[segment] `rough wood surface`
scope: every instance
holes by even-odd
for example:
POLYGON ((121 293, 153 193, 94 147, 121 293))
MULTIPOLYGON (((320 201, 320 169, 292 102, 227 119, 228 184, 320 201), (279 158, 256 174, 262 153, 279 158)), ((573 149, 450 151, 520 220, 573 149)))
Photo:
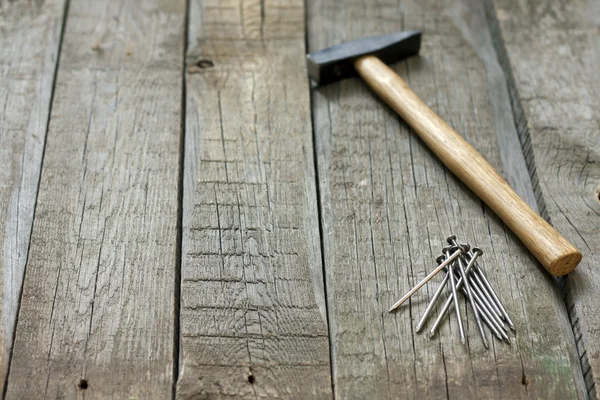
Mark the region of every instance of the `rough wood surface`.
MULTIPOLYGON (((399 119, 356 78, 313 90, 313 108, 322 214, 325 272, 331 340, 334 387, 338 398, 397 398, 400 393, 403 397, 452 398, 576 398, 582 393, 583 383, 567 313, 554 282, 492 213, 445 169, 399 119), (494 341, 494 348, 485 352, 470 314, 468 319, 469 343, 463 348, 455 336, 457 327, 454 319, 444 325, 441 334, 433 341, 412 331, 435 287, 430 284, 395 314, 387 314, 388 307, 427 273, 450 232, 484 249, 484 266, 516 324, 517 332, 510 346, 494 341)), ((494 134, 494 117, 489 98, 485 67, 446 12, 445 5, 435 1, 379 1, 376 8, 369 1, 327 1, 309 0, 309 50, 316 50, 344 40, 403 29, 423 29, 422 56, 394 66, 415 92, 501 171, 500 155, 494 134)))
POLYGON ((177 394, 181 399, 218 398, 264 398, 306 399, 331 398, 330 359, 322 276, 308 85, 305 63, 303 1, 273 1, 193 0, 191 4, 186 83, 187 96, 183 210, 181 307, 182 365, 177 394))
POLYGON ((186 0, 69 0, 17 1, 0 0, 0 381, 8 374, 6 398, 240 398, 331 398, 333 387, 337 398, 597 398, 600 361, 597 266, 600 262, 600 125, 597 115, 600 74, 599 5, 591 0, 529 0, 403 0, 307 0, 309 46, 312 51, 349 39, 405 29, 424 30, 423 55, 393 66, 417 94, 495 166, 521 196, 585 253, 582 264, 562 282, 567 306, 555 284, 509 230, 437 161, 405 124, 356 78, 312 90, 316 142, 313 149, 310 101, 305 66, 305 3, 300 0, 190 0, 187 59, 184 73, 186 0), (388 307, 427 273, 449 233, 484 249, 484 266, 517 325, 510 347, 494 340, 492 350, 483 349, 472 314, 467 313, 468 346, 460 346, 453 317, 433 340, 412 331, 440 279, 414 296, 397 314, 387 314, 388 307), (24 270, 25 276, 20 313, 16 319, 24 270), (60 59, 63 14, 68 9, 60 59), (181 244, 178 240, 178 209, 182 219, 181 244), (9 363, 14 326, 16 345, 9 363))
POLYGON ((8 382, 7 399, 60 398, 166 398, 171 395, 173 382, 174 327, 179 158, 185 7, 185 1, 157 0, 140 3, 129 0, 92 1, 71 0, 69 7, 50 120, 16 336, 8 382))
POLYGON ((555 227, 574 242, 583 253, 583 262, 565 281, 566 300, 578 347, 587 389, 591 398, 598 398, 598 384, 600 377, 600 316, 598 309, 600 250, 600 137, 600 121, 597 113, 600 106, 600 30, 600 6, 598 2, 580 0, 576 1, 556 0, 498 0, 490 3, 491 16, 501 61, 510 73, 511 92, 517 124, 534 181, 537 196, 544 214, 555 227))
POLYGON ((53 84, 63 19, 64 0, 57 0, 40 3, 25 1, 0 1, 0 300, 0 386, 4 381, 7 370, 28 250, 40 172, 53 84))

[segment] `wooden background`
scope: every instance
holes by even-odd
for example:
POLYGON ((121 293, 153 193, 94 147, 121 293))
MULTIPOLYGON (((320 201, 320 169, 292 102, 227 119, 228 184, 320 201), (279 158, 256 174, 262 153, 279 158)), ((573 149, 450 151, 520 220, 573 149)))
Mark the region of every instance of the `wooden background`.
POLYGON ((600 373, 600 316, 598 309, 600 245, 600 5, 587 0, 143 0, 0 0, 0 374, 4 398, 184 399, 275 398, 291 399, 494 398, 597 398, 600 373), (526 201, 580 249, 585 257, 575 272, 562 279, 551 278, 494 214, 442 166, 405 124, 356 78, 319 88, 309 83, 304 54, 347 40, 406 29, 423 31, 422 54, 393 66, 419 96, 485 156, 526 201), (457 340, 455 320, 449 320, 433 340, 413 330, 436 286, 427 284, 399 313, 387 314, 388 306, 427 274, 450 233, 485 250, 483 265, 518 328, 509 345, 494 341, 490 350, 483 348, 471 315, 467 315, 468 346, 457 340))

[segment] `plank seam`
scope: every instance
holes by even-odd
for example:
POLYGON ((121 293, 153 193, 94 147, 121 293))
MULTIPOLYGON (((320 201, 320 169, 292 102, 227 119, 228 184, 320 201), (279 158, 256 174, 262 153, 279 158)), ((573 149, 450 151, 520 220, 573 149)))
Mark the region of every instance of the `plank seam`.
POLYGON ((332 398, 335 399, 334 380, 334 361, 332 337, 331 331, 330 316, 328 300, 326 271, 325 264, 323 220, 323 216, 322 205, 319 182, 318 162, 317 157, 316 141, 314 124, 313 103, 313 97, 312 90, 310 90, 310 83, 309 81, 310 98, 309 102, 311 118, 311 126, 313 141, 312 145, 313 149, 313 161, 315 173, 315 179, 318 221, 319 239, 321 254, 321 265, 323 278, 323 282, 326 316, 329 344, 330 373, 332 394, 332 398))
POLYGON ((188 47, 188 38, 190 14, 190 0, 185 0, 185 11, 183 35, 183 53, 181 71, 181 94, 180 125, 178 186, 177 234, 176 254, 174 284, 174 318, 173 347, 173 372, 172 399, 175 400, 177 396, 177 384, 181 367, 182 354, 181 343, 181 302, 182 270, 183 244, 182 240, 183 236, 183 202, 185 159, 186 125, 186 97, 187 93, 186 88, 186 67, 188 47))
MULTIPOLYGON (((510 61, 494 7, 493 0, 485 0, 484 4, 485 16, 499 64, 504 72, 507 84, 514 121, 531 180, 536 200, 542 217, 551 224, 551 219, 546 206, 536 169, 533 147, 528 122, 520 98, 515 78, 510 65, 510 61)), ((597 398, 597 392, 595 387, 593 375, 580 329, 579 318, 576 311, 574 298, 571 294, 568 276, 557 277, 556 281, 565 304, 582 370, 586 391, 589 398, 597 398)))
POLYGON ((65 0, 64 4, 57 50, 52 80, 52 88, 48 105, 48 110, 45 129, 44 130, 44 142, 42 146, 42 151, 40 163, 40 172, 38 178, 34 204, 32 221, 30 227, 29 241, 25 258, 25 266, 19 292, 19 300, 17 304, 17 310, 15 319, 14 328, 12 333, 10 350, 4 383, 2 390, 2 399, 6 398, 15 342, 23 293, 23 284, 25 280, 31 242, 31 236, 35 220, 38 196, 40 187, 41 177, 43 169, 47 139, 56 88, 57 75, 58 73, 65 30, 66 26, 70 0, 65 0))
MULTIPOLYGON (((318 163, 317 142, 315 124, 313 91, 312 91, 310 78, 308 78, 309 103, 313 157, 313 163, 315 182, 315 189, 317 205, 317 212, 320 250, 321 256, 321 265, 323 281, 323 291, 329 347, 329 360, 332 400, 336 398, 334 374, 334 363, 335 359, 333 351, 333 338, 331 329, 329 305, 328 300, 327 277, 325 259, 322 200, 321 201, 320 184, 318 163)), ((308 1, 304 1, 304 15, 305 51, 309 52, 309 18, 308 1)))

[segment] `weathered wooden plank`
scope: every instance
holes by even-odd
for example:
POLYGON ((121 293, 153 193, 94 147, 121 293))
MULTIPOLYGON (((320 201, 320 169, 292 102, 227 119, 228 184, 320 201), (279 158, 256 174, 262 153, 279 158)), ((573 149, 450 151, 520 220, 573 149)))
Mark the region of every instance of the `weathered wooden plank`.
POLYGON ((179 158, 185 9, 185 1, 157 0, 143 2, 112 0, 104 2, 72 0, 69 7, 51 115, 15 342, 6 398, 166 398, 171 395, 173 383, 174 327, 179 158))
POLYGON ((0 383, 4 384, 12 343, 24 271, 27 257, 45 138, 63 19, 64 0, 53 0, 41 3, 28 1, 0 2, 0 167, 0 287, 1 306, 0 311, 0 383))
POLYGON ((493 123, 498 141, 501 162, 506 180, 527 203, 534 210, 539 213, 537 202, 532 185, 526 162, 523 154, 519 137, 514 121, 506 77, 498 60, 492 36, 488 29, 483 4, 478 0, 456 0, 447 2, 446 12, 452 19, 456 27, 477 54, 484 67, 489 95, 488 98, 492 108, 493 123))
MULTIPOLYGON (((418 398, 577 398, 583 384, 566 310, 554 282, 487 208, 448 173, 416 137, 355 78, 313 90, 313 108, 322 213, 325 271, 332 350, 334 388, 339 398, 418 398), (495 341, 491 351, 484 350, 471 314, 468 321, 469 343, 464 348, 456 336, 457 327, 454 318, 445 324, 437 338, 429 341, 426 334, 414 334, 413 329, 436 285, 430 285, 413 297, 409 305, 393 315, 386 313, 390 305, 431 270, 436 257, 450 232, 485 250, 484 265, 519 330, 509 346, 495 341)), ((375 7, 371 1, 336 1, 309 1, 309 49, 314 50, 345 40, 404 29, 424 30, 422 55, 394 66, 419 96, 461 133, 500 171, 502 163, 496 137, 494 108, 490 104, 493 85, 488 85, 485 66, 448 14, 447 3, 434 1, 379 1, 375 7)))
POLYGON ((600 9, 598 2, 557 0, 527 1, 498 0, 487 4, 501 61, 510 75, 510 85, 517 125, 534 179, 536 194, 543 207, 544 214, 554 226, 576 244, 584 255, 582 263, 565 281, 567 305, 577 342, 587 389, 591 398, 598 398, 597 384, 600 376, 600 320, 597 295, 600 285, 597 268, 600 263, 600 138, 597 111, 600 107, 600 43, 599 39, 600 9))
POLYGON ((321 265, 308 84, 305 66, 303 1, 243 1, 193 0, 191 4, 186 82, 186 135, 184 172, 181 309, 182 365, 177 394, 179 398, 327 398, 331 396, 329 349, 321 265))

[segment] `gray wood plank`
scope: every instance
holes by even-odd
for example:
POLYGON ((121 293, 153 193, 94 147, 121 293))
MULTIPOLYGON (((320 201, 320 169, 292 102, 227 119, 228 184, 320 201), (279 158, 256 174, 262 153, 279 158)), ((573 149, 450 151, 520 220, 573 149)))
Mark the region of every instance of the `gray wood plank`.
POLYGON ((63 19, 64 0, 53 0, 40 3, 24 1, 0 2, 0 243, 0 296, 1 300, 0 315, 0 384, 3 385, 6 376, 27 255, 39 179, 49 111, 63 19))
POLYGON ((492 36, 489 30, 484 8, 480 0, 455 0, 447 2, 446 12, 451 18, 457 28, 476 53, 484 66, 489 96, 488 97, 492 110, 494 128, 498 141, 499 152, 505 179, 533 210, 539 213, 538 205, 533 189, 531 180, 514 120, 506 76, 498 60, 492 36))
POLYGON ((186 82, 186 136, 184 170, 182 253, 181 320, 182 367, 176 395, 183 399, 210 398, 252 398, 256 397, 298 399, 331 397, 330 363, 319 237, 308 82, 305 65, 303 1, 275 1, 193 0, 191 4, 186 82))
POLYGON ((600 146, 600 121, 596 113, 600 106, 600 42, 599 38, 600 8, 598 2, 580 0, 572 1, 560 0, 526 1, 499 0, 487 3, 501 62, 510 75, 509 80, 517 125, 534 178, 535 190, 546 218, 583 252, 583 261, 565 280, 566 299, 580 356, 587 389, 591 398, 598 398, 597 384, 600 378, 600 320, 597 296, 600 286, 597 268, 600 263, 600 146))
POLYGON ((174 325, 179 161, 185 8, 185 1, 153 0, 140 4, 134 1, 110 0, 106 2, 71 0, 68 12, 40 182, 38 198, 6 397, 10 399, 37 398, 166 398, 171 396, 173 384, 174 325))
MULTIPOLYGON (((493 214, 445 169, 413 134, 357 79, 351 79, 312 91, 323 231, 325 270, 332 351, 334 387, 338 398, 484 398, 577 398, 582 392, 583 383, 565 305, 553 281, 493 214), (431 270, 447 236, 452 233, 484 250, 483 264, 518 328, 510 346, 494 341, 492 350, 485 351, 470 313, 468 319, 469 346, 459 344, 455 319, 447 320, 436 339, 412 332, 439 280, 417 293, 408 305, 395 314, 387 314, 389 306, 431 270)), ((308 2, 309 21, 308 30, 309 50, 315 50, 346 40, 403 29, 423 29, 422 55, 393 66, 421 98, 462 134, 498 169, 503 171, 495 125, 507 104, 495 109, 489 98, 495 94, 486 74, 486 65, 462 34, 447 3, 435 1, 378 1, 376 7, 371 1, 312 1, 308 2)))

